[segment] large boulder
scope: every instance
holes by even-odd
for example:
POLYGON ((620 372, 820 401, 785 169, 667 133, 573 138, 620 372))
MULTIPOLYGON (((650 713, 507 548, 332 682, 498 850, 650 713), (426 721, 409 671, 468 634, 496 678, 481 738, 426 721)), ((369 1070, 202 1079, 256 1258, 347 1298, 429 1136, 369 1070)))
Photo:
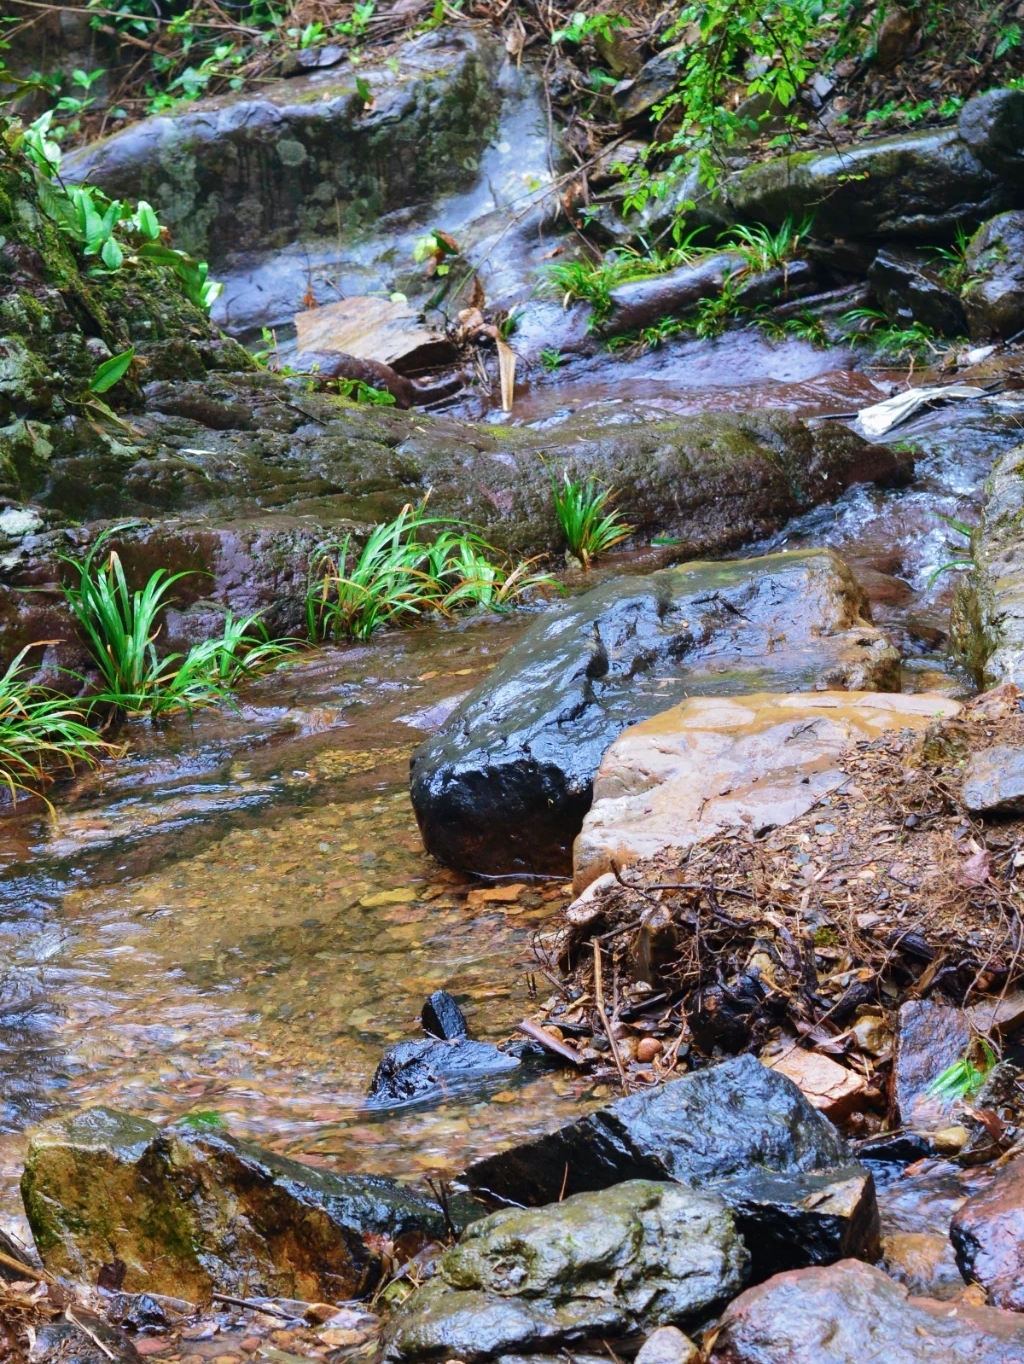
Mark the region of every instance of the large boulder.
POLYGON ((66 178, 94 183, 113 197, 151 201, 179 247, 211 261, 239 251, 280 247, 300 237, 331 235, 375 222, 386 212, 429 200, 474 178, 477 159, 489 141, 502 99, 496 84, 497 51, 488 37, 465 27, 423 35, 400 50, 398 72, 383 64, 350 66, 276 83, 259 93, 212 98, 178 113, 151 117, 65 158, 66 178), (373 107, 367 108, 357 89, 357 76, 370 87, 373 107))
POLYGON ((868 1360, 889 1364, 1018 1364, 1024 1356, 1024 1322, 1007 1312, 908 1296, 907 1290, 873 1266, 850 1260, 825 1268, 810 1268, 782 1274, 745 1292, 729 1305, 722 1317, 709 1356, 709 1364, 865 1364, 868 1360))
MULTIPOLYGON (((971 239, 967 251, 970 280, 962 299, 972 339, 986 341, 1010 338, 1024 330, 1024 211, 1002 213, 984 224, 971 239)), ((1024 175, 1024 160, 1020 174, 1024 175)))
POLYGON ((871 1176, 855 1162, 830 1122, 814 1109, 789 1079, 745 1055, 668 1083, 654 1092, 624 1098, 573 1123, 471 1165, 463 1175, 469 1186, 486 1196, 529 1206, 556 1200, 561 1193, 601 1189, 631 1178, 671 1180, 702 1189, 715 1188, 732 1208, 751 1255, 755 1277, 800 1264, 828 1262, 844 1255, 874 1254, 878 1244, 878 1213, 871 1176))
POLYGON ((1024 90, 1017 88, 993 89, 970 99, 962 108, 958 121, 958 131, 961 138, 987 167, 1007 179, 1016 178, 1018 187, 1024 170, 1024 90))
POLYGON ((846 566, 829 551, 801 551, 748 560, 688 564, 640 578, 615 579, 543 617, 413 757, 411 796, 427 848, 444 863, 484 872, 567 871, 572 843, 590 806, 594 774, 605 751, 622 730, 688 696, 826 688, 899 690, 898 654, 865 619, 866 601, 846 566))
POLYGON ((643 1180, 630 1180, 604 1192, 580 1194, 538 1209, 504 1209, 474 1224, 440 1260, 436 1276, 416 1291, 396 1311, 386 1329, 382 1359, 389 1362, 458 1359, 468 1364, 538 1349, 553 1354, 589 1337, 618 1338, 663 1325, 696 1322, 735 1295, 745 1283, 749 1258, 726 1205, 716 1194, 643 1180))
POLYGON ((215 1128, 177 1124, 162 1130, 150 1121, 98 1107, 39 1129, 31 1140, 21 1187, 26 1213, 43 1263, 50 1272, 94 1283, 103 1266, 123 1261, 125 1291, 162 1293, 204 1303, 214 1293, 335 1301, 371 1293, 383 1273, 384 1240, 392 1242, 399 1259, 416 1254, 429 1239, 444 1239, 445 1219, 440 1207, 380 1176, 339 1176, 280 1157, 215 1128))
POLYGON ((837 764, 844 750, 855 741, 870 742, 889 729, 924 729, 939 715, 954 715, 960 707, 942 696, 839 692, 822 692, 721 698, 693 698, 624 731, 606 751, 594 779, 594 800, 574 845, 574 889, 578 895, 598 877, 671 848, 682 851, 728 827, 747 827, 756 833, 796 820, 847 779, 837 764))
POLYGON ((1002 179, 951 127, 862 142, 835 150, 802 152, 755 165, 738 173, 720 193, 734 217, 777 225, 788 217, 798 219, 813 215, 816 234, 841 238, 872 237, 928 242, 952 236, 957 225, 978 223, 1020 201, 1021 187, 1014 179, 1002 179))
POLYGON ((993 1306, 1024 1312, 1024 1157, 1018 1157, 997 1173, 990 1186, 968 1199, 953 1216, 950 1231, 960 1269, 965 1277, 983 1285, 993 1306))
POLYGON ((951 615, 951 638, 956 655, 984 690, 1006 681, 1024 687, 1024 527, 1024 446, 1018 446, 997 458, 984 489, 985 498, 980 524, 972 536, 974 571, 957 583, 951 615))

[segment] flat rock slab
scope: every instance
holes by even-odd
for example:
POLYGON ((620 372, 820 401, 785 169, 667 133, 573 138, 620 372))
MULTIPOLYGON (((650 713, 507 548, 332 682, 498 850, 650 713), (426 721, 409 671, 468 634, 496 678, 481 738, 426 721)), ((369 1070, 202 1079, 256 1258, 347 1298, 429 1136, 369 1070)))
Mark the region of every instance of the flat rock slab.
POLYGON ((214 1128, 196 1129, 180 1124, 162 1129, 149 1121, 99 1107, 39 1129, 32 1140, 20 1188, 38 1251, 49 1271, 94 1284, 101 1267, 119 1258, 126 1265, 124 1291, 160 1293, 202 1303, 214 1293, 335 1301, 371 1292, 381 1279, 384 1240, 394 1242, 399 1258, 416 1253, 428 1240, 445 1237, 442 1209, 381 1176, 338 1176, 283 1158, 214 1128))
POLYGON ((990 1186, 968 1199, 954 1215, 950 1230, 950 1236, 956 1250, 957 1262, 965 1277, 983 1285, 993 1306, 1024 1312, 1024 1157, 1018 1157, 998 1173, 990 1186))
MULTIPOLYGON (((616 578, 544 615, 413 757, 411 795, 427 848, 446 864, 489 873, 568 870, 571 844, 590 805, 594 773, 609 746, 625 728, 687 696, 841 687, 869 691, 899 689, 898 653, 865 618, 866 600, 848 568, 830 551, 810 550, 737 561, 693 562, 641 577, 616 578)), ((914 698, 896 698, 909 714, 930 704, 914 698)), ((861 732, 879 733, 884 726, 865 714, 861 732)), ((948 713, 950 704, 940 699, 931 707, 948 713)), ((789 726, 806 725, 806 717, 793 717, 789 726)), ((808 807, 795 801, 793 817, 808 807)))
POLYGON ((538 1209, 505 1209, 477 1222, 441 1258, 436 1276, 417 1290, 395 1312, 385 1332, 383 1358, 388 1361, 460 1359, 466 1364, 539 1348, 554 1351, 589 1337, 622 1337, 661 1326, 696 1321, 734 1296, 747 1280, 748 1255, 726 1204, 715 1194, 647 1180, 631 1180, 603 1192, 580 1194, 538 1209))
POLYGON ((386 364, 401 372, 455 359, 456 351, 443 333, 421 324, 415 309, 406 302, 394 302, 387 298, 353 296, 334 303, 306 310, 295 315, 298 352, 341 353, 386 364))
POLYGON ((1024 1357, 1024 1320, 1011 1313, 919 1298, 909 1298, 907 1290, 876 1268, 851 1259, 826 1268, 818 1267, 783 1273, 743 1293, 726 1309, 709 1356, 709 1364, 869 1364, 1003 1364, 1019 1364, 1024 1357))
POLYGON ((652 1093, 627 1097, 567 1126, 471 1165, 463 1177, 472 1189, 503 1201, 532 1205, 558 1200, 560 1193, 605 1188, 629 1178, 671 1180, 701 1188, 716 1187, 732 1208, 751 1254, 755 1277, 795 1264, 827 1261, 849 1254, 874 1253, 878 1240, 878 1216, 873 1183, 865 1168, 854 1163, 837 1131, 806 1100, 791 1081, 746 1054, 669 1083, 652 1093))
POLYGON ((790 1078, 798 1087, 812 1105, 834 1121, 839 1121, 861 1106, 867 1086, 865 1078, 857 1072, 841 1065, 821 1053, 806 1051, 787 1041, 779 1054, 761 1057, 766 1065, 790 1078))
POLYGON ((574 882, 577 895, 602 874, 672 848, 683 850, 725 828, 745 826, 756 832, 796 820, 847 779, 837 764, 843 750, 854 740, 873 739, 889 729, 923 729, 936 717, 956 714, 960 704, 940 695, 828 692, 693 698, 625 730, 606 751, 594 779, 594 802, 574 846, 574 882))

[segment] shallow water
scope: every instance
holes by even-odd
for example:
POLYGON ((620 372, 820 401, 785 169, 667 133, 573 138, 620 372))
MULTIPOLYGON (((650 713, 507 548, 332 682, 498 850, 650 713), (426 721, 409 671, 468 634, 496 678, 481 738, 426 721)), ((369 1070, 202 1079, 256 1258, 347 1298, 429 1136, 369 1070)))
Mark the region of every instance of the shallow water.
MULTIPOLYGON (((419 1035, 417 1018, 424 996, 441 986, 456 994, 476 1036, 500 1039, 551 990, 534 955, 533 936, 551 922, 568 890, 562 882, 531 882, 514 901, 486 901, 481 886, 440 869, 423 851, 407 795, 408 759, 427 727, 479 681, 530 624, 531 612, 449 626, 425 625, 359 645, 311 654, 247 689, 236 710, 209 711, 164 727, 132 726, 130 755, 62 792, 56 825, 27 809, 0 829, 0 941, 7 967, 0 983, 0 1221, 23 1232, 17 1183, 27 1127, 56 1111, 103 1102, 161 1118, 217 1109, 235 1131, 312 1162, 414 1178, 448 1173, 515 1136, 551 1127, 607 1096, 606 1089, 557 1071, 527 1072, 433 1107, 381 1112, 366 1109, 363 1095, 382 1051, 391 1041, 419 1035)), ((926 415, 894 434, 918 451, 918 482, 902 492, 856 487, 749 552, 827 543, 845 555, 869 587, 876 620, 900 639, 907 656, 905 687, 965 690, 942 653, 952 576, 928 577, 949 555, 940 512, 974 520, 982 481, 998 451, 1019 442, 1024 409, 1012 396, 926 415)), ((792 384, 816 384, 820 412, 874 380, 841 371, 772 381, 781 406, 792 384)), ((611 557, 604 572, 649 569, 671 553, 665 550, 611 557)))

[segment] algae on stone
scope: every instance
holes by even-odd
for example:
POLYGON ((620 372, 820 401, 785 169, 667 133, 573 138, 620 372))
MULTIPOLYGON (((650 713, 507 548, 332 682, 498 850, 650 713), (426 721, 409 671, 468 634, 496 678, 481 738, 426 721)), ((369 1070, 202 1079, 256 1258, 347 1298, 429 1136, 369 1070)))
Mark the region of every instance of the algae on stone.
POLYGON ((178 1124, 162 1130, 149 1121, 100 1107, 45 1126, 33 1135, 22 1181, 22 1198, 39 1252, 49 1271, 94 1283, 102 1266, 120 1259, 126 1266, 124 1286, 128 1292, 152 1291, 206 1303, 212 1292, 336 1301, 369 1293, 380 1280, 386 1250, 401 1260, 445 1233, 441 1208, 379 1176, 340 1176, 310 1168, 218 1131, 178 1124))

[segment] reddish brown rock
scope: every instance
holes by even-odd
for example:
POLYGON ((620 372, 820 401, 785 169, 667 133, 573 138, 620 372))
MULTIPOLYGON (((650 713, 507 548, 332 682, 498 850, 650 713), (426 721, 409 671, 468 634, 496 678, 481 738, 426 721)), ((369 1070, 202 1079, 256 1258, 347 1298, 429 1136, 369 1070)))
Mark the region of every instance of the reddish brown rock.
POLYGON ((741 1294, 726 1310, 709 1356, 709 1364, 869 1364, 1020 1364, 1024 1358, 1024 1321, 1008 1312, 907 1296, 907 1291, 880 1270, 856 1260, 844 1260, 834 1265, 785 1272, 741 1294))
POLYGON ((989 1187, 969 1199, 954 1215, 950 1230, 959 1266, 965 1277, 982 1285, 992 1305, 1024 1312, 1024 1157, 1018 1157, 1000 1172, 989 1187))

